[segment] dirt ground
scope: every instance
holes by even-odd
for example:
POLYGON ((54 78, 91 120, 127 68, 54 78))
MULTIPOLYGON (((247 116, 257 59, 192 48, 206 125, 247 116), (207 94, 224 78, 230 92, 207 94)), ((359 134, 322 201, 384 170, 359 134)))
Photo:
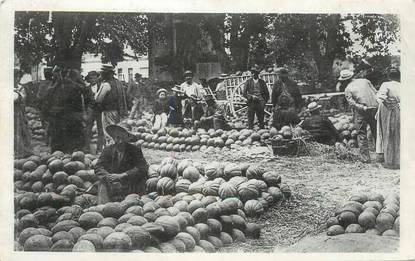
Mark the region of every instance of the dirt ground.
POLYGON ((150 163, 159 163, 164 157, 173 156, 179 159, 191 158, 195 161, 203 162, 216 161, 224 161, 254 164, 259 164, 268 170, 278 170, 282 178, 282 182, 289 185, 293 193, 293 199, 279 206, 274 206, 266 211, 259 219, 252 219, 252 221, 263 225, 261 237, 255 240, 251 239, 245 243, 233 244, 232 246, 221 249, 222 252, 272 252, 276 247, 280 248, 291 245, 308 236, 325 234, 326 230, 325 222, 333 213, 336 208, 357 192, 370 193, 376 192, 386 195, 390 193, 399 193, 399 171, 385 169, 378 163, 365 164, 358 162, 341 161, 336 158, 333 151, 326 153, 316 153, 312 156, 294 157, 273 157, 271 152, 265 147, 250 149, 245 148, 231 153, 199 152, 191 152, 175 153, 143 149, 143 153, 150 163))

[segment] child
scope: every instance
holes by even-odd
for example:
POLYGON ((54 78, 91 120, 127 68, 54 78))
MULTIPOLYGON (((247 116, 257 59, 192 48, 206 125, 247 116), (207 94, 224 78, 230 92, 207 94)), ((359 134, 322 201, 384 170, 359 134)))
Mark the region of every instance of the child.
POLYGON ((164 88, 157 90, 157 94, 158 98, 155 102, 153 106, 153 113, 155 114, 153 120, 153 128, 157 128, 158 129, 165 127, 167 123, 169 108, 167 96, 167 92, 164 88))

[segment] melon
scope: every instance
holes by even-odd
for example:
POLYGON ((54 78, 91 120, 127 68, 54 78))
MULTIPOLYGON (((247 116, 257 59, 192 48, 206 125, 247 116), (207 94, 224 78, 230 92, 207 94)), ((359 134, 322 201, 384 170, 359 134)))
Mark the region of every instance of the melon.
POLYGON ((40 235, 34 235, 30 237, 25 241, 24 246, 24 251, 49 251, 52 245, 52 240, 48 237, 38 234, 40 235))
POLYGON ((247 223, 246 225, 245 234, 249 237, 253 237, 251 238, 258 239, 260 236, 261 230, 261 226, 257 224, 253 223, 247 223))
POLYGON ((190 185, 192 182, 189 180, 185 178, 178 180, 175 185, 176 194, 177 193, 184 192, 188 192, 188 189, 190 185))
POLYGON ((118 218, 122 216, 124 212, 124 210, 122 206, 119 202, 109 202, 104 205, 102 213, 103 217, 109 217, 118 218))
POLYGON ((194 241, 197 243, 201 240, 201 236, 199 232, 195 227, 191 226, 187 226, 185 229, 185 233, 186 232, 193 237, 194 241))
POLYGON ((331 217, 327 220, 326 225, 327 229, 328 228, 335 225, 339 225, 339 221, 337 217, 331 217))
POLYGON ((399 236, 398 232, 392 229, 387 229, 389 230, 385 230, 382 234, 382 236, 388 236, 397 237, 399 236))
POLYGON ((284 196, 283 195, 282 190, 281 192, 280 188, 276 187, 270 187, 268 188, 268 192, 273 198, 274 202, 278 202, 282 200, 284 196))
POLYGON ((210 253, 214 253, 215 251, 215 246, 210 242, 206 240, 200 240, 198 244, 199 244, 199 245, 205 252, 210 253))
POLYGON ((150 239, 150 233, 144 229, 139 226, 130 226, 132 227, 127 227, 123 232, 127 234, 130 238, 132 243, 132 247, 135 249, 142 249, 146 247, 144 246, 147 246, 150 239))
POLYGON ((391 214, 384 212, 380 212, 378 216, 376 218, 376 228, 382 233, 387 230, 393 228, 395 219, 391 214))
POLYGON ((358 217, 358 222, 363 228, 367 228, 366 229, 375 227, 376 223, 376 216, 372 213, 368 211, 363 211, 358 217))
POLYGON ((253 199, 246 201, 244 208, 245 214, 249 217, 257 217, 261 215, 264 211, 263 205, 257 200, 253 199))
POLYGON ((181 232, 177 234, 175 238, 181 240, 185 245, 185 250, 190 252, 191 251, 193 250, 196 245, 196 242, 193 237, 189 234, 184 232, 181 232))
POLYGON ((335 236, 340 234, 344 234, 345 232, 344 228, 342 226, 338 225, 333 225, 329 227, 327 233, 328 236, 335 236))
POLYGON ((219 190, 218 191, 219 197, 223 199, 231 197, 236 197, 238 194, 238 190, 237 192, 236 186, 229 182, 224 182, 226 183, 223 183, 219 186, 219 190))
POLYGON ((212 180, 216 178, 224 176, 223 175, 223 169, 220 163, 216 162, 212 162, 205 165, 204 170, 205 176, 210 180, 212 180))
POLYGON ((370 228, 372 229, 367 229, 365 233, 375 235, 380 235, 382 234, 379 230, 375 228, 370 228))
POLYGON ((230 164, 226 164, 224 168, 224 175, 226 179, 230 179, 234 177, 241 176, 242 174, 242 170, 240 166, 240 164, 232 163, 228 163, 230 164))
POLYGON ((259 192, 256 186, 252 184, 246 182, 239 185, 238 190, 238 194, 241 200, 244 201, 248 201, 248 200, 257 198, 259 196, 259 192))
POLYGON ((175 183, 171 178, 167 177, 162 177, 157 183, 157 192, 163 195, 173 194, 175 189, 175 183))
POLYGON ((207 237, 209 232, 209 228, 210 229, 208 225, 204 223, 198 223, 193 226, 198 230, 198 231, 200 235, 200 238, 203 239, 207 237))
POLYGON ((266 183, 269 187, 275 187, 279 186, 281 182, 281 178, 279 174, 277 172, 273 171, 268 171, 262 174, 262 178, 266 183))
POLYGON ((196 182, 199 179, 200 175, 200 174, 197 168, 193 166, 189 166, 185 168, 182 174, 184 179, 186 179, 192 182, 196 182))
POLYGON ((174 180, 175 179, 177 178, 177 169, 175 165, 171 163, 167 163, 163 165, 162 166, 160 170, 160 176, 163 177, 167 177, 174 180))
POLYGON ((72 250, 74 252, 95 252, 96 250, 96 249, 93 243, 87 240, 79 240, 74 246, 72 250))
POLYGON ((345 233, 364 233, 364 229, 358 224, 351 224, 347 226, 345 230, 345 233))
POLYGON ((233 239, 232 238, 228 233, 224 232, 220 232, 219 237, 219 238, 222 242, 224 246, 228 246, 232 244, 233 243, 233 239))
POLYGON ((96 250, 99 250, 103 248, 103 239, 100 235, 96 234, 88 233, 86 234, 85 234, 80 237, 79 236, 78 242, 82 241, 83 240, 89 241, 89 242, 93 243, 94 246, 96 250))
POLYGON ((246 177, 249 179, 261 179, 263 174, 266 172, 261 168, 258 166, 250 165, 246 171, 246 177))
POLYGON ((114 232, 106 237, 104 240, 103 244, 103 248, 108 251, 122 252, 125 251, 130 250, 132 246, 132 242, 130 238, 126 233, 122 232, 114 232))
POLYGON ((83 235, 87 232, 82 228, 80 227, 75 227, 73 228, 68 231, 72 236, 73 237, 75 242, 83 235))
POLYGON ((217 249, 223 247, 223 243, 222 242, 218 237, 214 236, 209 236, 205 239, 209 242, 217 249))
POLYGON ((154 223, 159 225, 163 227, 164 230, 163 235, 165 238, 166 239, 170 239, 177 235, 179 233, 180 229, 179 225, 177 221, 177 220, 172 217, 168 216, 162 216, 158 218, 157 218, 155 222, 154 223))
POLYGON ((349 211, 344 211, 339 215, 338 220, 339 218, 339 224, 343 226, 344 227, 346 227, 351 224, 357 222, 357 218, 355 214, 353 212, 349 211))
POLYGON ((236 242, 242 242, 242 243, 246 241, 245 235, 241 230, 237 229, 232 229, 231 233, 233 241, 236 242))

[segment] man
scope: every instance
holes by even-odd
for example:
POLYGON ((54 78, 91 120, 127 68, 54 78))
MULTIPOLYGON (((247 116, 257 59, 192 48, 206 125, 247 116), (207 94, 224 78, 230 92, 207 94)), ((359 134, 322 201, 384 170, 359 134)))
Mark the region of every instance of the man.
POLYGON ((44 111, 47 111, 46 117, 50 125, 49 131, 50 138, 51 151, 59 150, 68 153, 78 150, 82 150, 85 145, 85 118, 88 104, 91 104, 90 97, 87 92, 87 89, 81 79, 79 71, 74 69, 61 69, 55 66, 54 73, 54 82, 51 88, 49 88, 47 93, 44 111))
POLYGON ((97 97, 99 90, 101 78, 99 73, 95 71, 90 71, 86 77, 86 81, 90 84, 87 86, 87 90, 91 98, 90 100, 92 104, 88 106, 89 108, 87 112, 86 127, 86 144, 85 152, 91 152, 91 140, 93 135, 92 131, 95 121, 97 128, 98 136, 96 152, 97 153, 101 152, 103 147, 105 143, 105 138, 103 129, 102 124, 102 117, 100 109, 96 106, 95 101, 97 97))
POLYGON ((115 143, 105 148, 100 156, 94 169, 96 174, 99 178, 98 189, 98 204, 105 204, 106 202, 121 201, 128 195, 134 193, 142 195, 145 193, 145 184, 148 173, 148 165, 140 148, 130 143, 137 141, 137 137, 130 133, 122 127, 115 125, 108 125, 105 130, 112 138, 115 143))
POLYGON ((179 88, 173 87, 171 90, 173 91, 173 95, 168 98, 168 105, 169 109, 168 116, 167 124, 175 126, 182 126, 183 124, 182 109, 182 100, 186 97, 184 93, 179 88))
POLYGON ((223 100, 226 99, 226 84, 224 80, 226 79, 227 75, 228 74, 221 74, 219 77, 219 81, 216 87, 215 92, 219 100, 223 100))
POLYGON ((29 130, 28 123, 25 113, 25 104, 24 102, 26 95, 25 89, 23 87, 19 82, 23 73, 19 69, 15 68, 14 73, 14 156, 18 158, 23 158, 28 157, 32 154, 31 139, 31 135, 29 130))
POLYGON ((42 104, 45 103, 45 100, 48 89, 52 86, 53 81, 52 80, 53 75, 52 71, 53 67, 45 67, 44 70, 44 76, 45 80, 41 80, 38 85, 37 96, 38 103, 38 107, 40 112, 40 118, 42 126, 46 133, 45 137, 47 145, 49 144, 48 129, 48 124, 46 120, 46 112, 41 109, 48 109, 42 104))
POLYGON ((279 106, 280 99, 285 96, 290 99, 290 107, 295 109, 298 113, 301 109, 302 105, 302 97, 296 82, 289 78, 289 71, 285 68, 281 68, 276 71, 279 79, 274 82, 272 93, 272 103, 274 107, 274 110, 278 110, 279 106))
POLYGON ((185 77, 185 81, 180 85, 180 89, 187 97, 182 102, 183 113, 183 117, 191 118, 193 120, 199 120, 203 113, 203 109, 201 103, 203 99, 205 92, 202 86, 193 81, 193 75, 192 71, 188 70, 182 75, 185 77))
POLYGON ((253 129, 255 114, 257 118, 260 130, 264 128, 264 119, 265 113, 264 111, 266 103, 269 99, 269 93, 268 88, 265 82, 261 79, 259 79, 259 75, 260 69, 256 66, 251 67, 251 73, 252 77, 247 80, 245 84, 245 87, 243 92, 243 96, 247 99, 248 115, 248 128, 253 129))
POLYGON ((293 125, 297 125, 300 121, 300 119, 297 113, 294 108, 290 107, 290 101, 291 101, 288 97, 284 96, 285 97, 281 97, 279 104, 279 109, 274 111, 273 117, 273 121, 272 126, 279 130, 280 129, 284 126, 293 125))
POLYGON ((305 119, 303 123, 301 124, 303 129, 309 131, 313 138, 316 142, 325 144, 330 145, 334 145, 336 141, 341 141, 341 140, 336 129, 330 120, 326 117, 320 114, 320 110, 322 106, 315 102, 311 102, 307 107, 307 112, 309 112, 311 116, 309 118, 305 119))
POLYGON ((135 75, 135 80, 131 83, 128 85, 127 92, 127 99, 132 99, 132 105, 133 103, 129 117, 130 119, 134 119, 136 116, 140 116, 140 106, 144 105, 144 101, 143 92, 143 83, 141 74, 137 73, 135 75))
POLYGON ((224 130, 228 128, 229 127, 227 123, 226 112, 225 112, 223 107, 218 105, 212 95, 206 95, 205 98, 207 105, 207 107, 204 116, 200 120, 201 127, 205 129, 220 129, 224 130))
POLYGON ((354 122, 358 131, 357 140, 361 156, 361 161, 368 164, 370 161, 367 133, 367 125, 369 125, 372 133, 372 137, 376 137, 376 121, 375 116, 377 111, 378 105, 376 98, 376 90, 368 79, 353 79, 353 72, 349 70, 342 70, 338 80, 346 85, 345 92, 345 96, 354 114, 354 122))
POLYGON ((110 125, 119 123, 123 117, 127 115, 127 110, 126 97, 122 83, 118 79, 114 78, 115 73, 114 66, 104 65, 101 72, 102 82, 96 99, 96 103, 98 107, 102 112, 102 124, 105 136, 108 141, 111 140, 109 135, 105 131, 106 127, 110 125))

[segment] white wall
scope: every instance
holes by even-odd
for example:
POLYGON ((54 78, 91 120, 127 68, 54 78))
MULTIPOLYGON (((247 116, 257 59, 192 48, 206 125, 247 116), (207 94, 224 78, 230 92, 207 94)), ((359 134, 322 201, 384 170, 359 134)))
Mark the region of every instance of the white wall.
MULTIPOLYGON (((124 61, 118 63, 115 69, 116 75, 120 80, 124 80, 128 82, 130 80, 128 75, 129 69, 132 69, 131 76, 132 74, 132 80, 134 80, 134 73, 141 73, 143 78, 148 78, 149 74, 149 65, 147 57, 140 57, 138 61, 130 58, 124 61), (121 69, 121 73, 119 76, 119 69, 121 69)), ((81 67, 83 76, 86 76, 89 71, 100 71, 102 64, 100 56, 95 56, 86 54, 88 55, 84 55, 83 60, 81 67)))

